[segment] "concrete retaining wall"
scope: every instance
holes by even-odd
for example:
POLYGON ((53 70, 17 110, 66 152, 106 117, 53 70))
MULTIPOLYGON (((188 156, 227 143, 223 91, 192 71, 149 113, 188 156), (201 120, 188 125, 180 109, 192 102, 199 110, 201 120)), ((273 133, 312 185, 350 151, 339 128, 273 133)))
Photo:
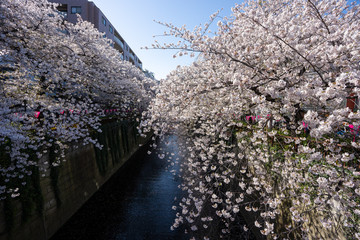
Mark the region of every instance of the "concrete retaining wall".
POLYGON ((47 240, 99 189, 101 185, 105 183, 139 148, 139 144, 143 144, 148 141, 150 137, 142 138, 138 135, 134 124, 123 122, 121 123, 107 123, 106 128, 103 128, 102 139, 106 141, 107 153, 102 155, 108 158, 99 163, 99 154, 92 145, 81 146, 80 144, 74 144, 66 156, 66 161, 59 168, 58 182, 59 196, 60 201, 57 201, 50 175, 50 170, 46 172, 44 176, 41 176, 40 184, 44 201, 43 213, 39 215, 34 208, 29 219, 24 223, 22 215, 23 214, 21 201, 17 200, 12 200, 11 202, 14 221, 11 232, 7 230, 4 211, 6 211, 4 202, 0 202, 0 240, 47 240), (115 160, 113 148, 116 142, 117 152, 115 160), (101 169, 99 171, 99 164, 102 164, 101 169))

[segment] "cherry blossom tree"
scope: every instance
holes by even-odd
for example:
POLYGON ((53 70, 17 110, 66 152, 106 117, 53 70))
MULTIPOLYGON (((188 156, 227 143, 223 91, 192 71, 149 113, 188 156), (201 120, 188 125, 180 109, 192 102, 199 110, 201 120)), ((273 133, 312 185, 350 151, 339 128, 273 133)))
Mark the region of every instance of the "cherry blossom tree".
POLYGON ((217 20, 218 13, 211 16, 210 23, 192 30, 163 23, 169 30, 167 34, 181 39, 178 43, 165 44, 155 43, 153 48, 179 49, 178 55, 199 53, 199 60, 189 67, 180 67, 171 73, 158 87, 156 97, 152 102, 142 124, 145 133, 151 129, 159 136, 174 131, 183 138, 183 153, 185 157, 180 174, 183 178, 182 188, 188 195, 174 208, 178 211, 173 228, 185 223, 197 238, 208 239, 214 233, 220 233, 215 239, 241 235, 251 227, 271 239, 331 239, 360 238, 360 224, 359 138, 360 114, 347 108, 345 102, 348 95, 359 97, 360 71, 360 26, 359 3, 350 4, 344 0, 280 0, 262 1, 258 0, 236 5, 232 10, 232 15, 218 22, 218 31, 212 32, 208 31, 209 24, 217 20), (239 219, 240 212, 249 212, 254 220, 246 226, 239 219))
POLYGON ((51 148, 56 156, 56 161, 50 163, 42 162, 40 166, 54 165, 59 164, 69 143, 80 142, 84 144, 92 143, 100 147, 96 140, 91 137, 93 131, 100 131, 101 119, 106 117, 105 110, 109 108, 115 118, 133 118, 140 114, 146 107, 151 97, 151 93, 146 86, 151 85, 151 80, 145 77, 141 70, 129 63, 121 60, 119 53, 112 47, 112 43, 93 27, 91 23, 81 20, 75 25, 64 20, 56 10, 56 5, 43 0, 3 0, 0 4, 0 89, 0 196, 1 200, 8 195, 17 196, 22 185, 26 184, 25 177, 31 174, 30 166, 39 166, 39 161, 51 148))

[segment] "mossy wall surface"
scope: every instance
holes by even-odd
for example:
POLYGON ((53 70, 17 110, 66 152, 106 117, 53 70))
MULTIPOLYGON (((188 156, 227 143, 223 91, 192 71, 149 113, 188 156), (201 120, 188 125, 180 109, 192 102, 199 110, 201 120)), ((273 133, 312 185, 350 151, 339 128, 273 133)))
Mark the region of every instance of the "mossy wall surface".
POLYGON ((40 176, 40 185, 43 202, 38 201, 25 205, 21 199, 13 199, 9 202, 0 202, 0 240, 44 240, 48 239, 81 207, 130 157, 134 153, 139 149, 139 144, 143 144, 149 140, 150 136, 146 138, 141 138, 138 134, 134 123, 124 121, 107 123, 102 126, 102 134, 94 134, 103 146, 102 150, 97 149, 92 145, 83 145, 79 143, 74 143, 69 150, 66 156, 66 161, 54 169, 49 169, 44 175, 40 176), (38 202, 43 203, 43 210, 39 212, 38 202), (24 211, 26 214, 26 220, 24 217, 24 211), (11 218, 11 224, 7 219, 11 218))

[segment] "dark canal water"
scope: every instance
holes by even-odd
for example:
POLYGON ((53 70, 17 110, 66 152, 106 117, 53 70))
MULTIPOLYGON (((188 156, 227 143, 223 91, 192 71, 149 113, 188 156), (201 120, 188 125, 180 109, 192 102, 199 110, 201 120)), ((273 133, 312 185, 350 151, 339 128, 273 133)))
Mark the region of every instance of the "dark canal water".
MULTIPOLYGON (((177 142, 177 136, 168 136, 166 140, 160 142, 158 148, 163 151, 153 150, 149 156, 148 152, 150 148, 149 143, 139 151, 106 183, 84 205, 50 240, 163 240, 179 240, 188 239, 192 237, 185 233, 182 227, 171 232, 170 228, 174 221, 176 212, 172 208, 173 205, 178 205, 178 201, 183 197, 183 193, 177 186, 182 183, 180 178, 173 175, 172 171, 180 169, 177 162, 182 161, 178 155, 177 142), (158 153, 167 153, 167 157, 163 158, 158 158, 158 153)), ((228 240, 245 240, 255 240, 254 236, 250 233, 246 233, 236 232, 235 234, 226 238, 228 240)))
MULTIPOLYGON (((177 161, 178 156, 175 154, 168 163, 168 158, 160 159, 154 151, 151 155, 147 154, 149 147, 144 146, 142 150, 137 153, 105 184, 100 189, 50 240, 87 240, 91 239, 106 240, 151 240, 174 239, 188 239, 181 228, 171 232, 170 227, 173 223, 175 216, 175 211, 171 210, 174 203, 174 196, 178 199, 182 199, 182 191, 177 187, 180 183, 180 179, 174 176, 171 172, 177 165, 171 166, 171 163, 177 161)), ((176 144, 165 145, 163 142, 158 146, 167 152, 177 152, 176 144)), ((176 141, 176 136, 169 136, 167 141, 176 141)))

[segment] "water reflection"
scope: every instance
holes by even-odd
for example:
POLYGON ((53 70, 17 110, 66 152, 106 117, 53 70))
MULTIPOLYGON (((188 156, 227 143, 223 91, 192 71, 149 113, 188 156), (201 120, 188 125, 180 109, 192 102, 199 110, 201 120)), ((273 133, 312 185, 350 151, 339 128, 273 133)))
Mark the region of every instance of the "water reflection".
MULTIPOLYGON (((68 240, 95 239, 108 240, 116 239, 121 240, 125 239, 136 240, 154 239, 158 240, 167 239, 188 239, 184 234, 182 228, 171 232, 170 228, 175 218, 175 213, 171 208, 174 204, 174 197, 181 198, 182 194, 181 190, 177 187, 180 183, 180 178, 175 178, 168 168, 169 164, 167 158, 160 159, 154 151, 151 155, 147 154, 148 148, 141 150, 93 196, 50 240, 68 240)), ((176 144, 165 145, 163 142, 158 146, 167 152, 176 152, 170 161, 176 161, 177 155, 176 144)), ((176 141, 176 136, 168 136, 167 141, 176 141)))

